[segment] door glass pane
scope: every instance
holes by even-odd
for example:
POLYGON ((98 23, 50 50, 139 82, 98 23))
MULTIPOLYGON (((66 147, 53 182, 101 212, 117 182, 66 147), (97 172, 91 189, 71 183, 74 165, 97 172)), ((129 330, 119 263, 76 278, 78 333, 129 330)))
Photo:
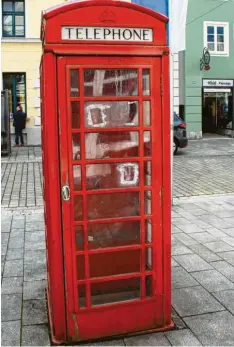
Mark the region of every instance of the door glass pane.
POLYGON ((15 12, 24 12, 24 3, 25 2, 21 1, 22 2, 19 1, 15 2, 15 12))
POLYGON ((132 300, 140 299, 141 293, 140 287, 141 283, 140 278, 132 278, 128 279, 123 279, 115 281, 111 281, 100 283, 95 283, 91 284, 91 306, 108 304, 132 300))
POLYGON ((86 159, 101 159, 114 158, 133 157, 137 157, 139 154, 139 136, 138 132, 119 132, 107 132, 89 133, 85 135, 85 145, 86 159))
POLYGON ((145 199, 145 215, 149 215, 151 214, 151 210, 152 196, 151 191, 147 191, 144 193, 145 199))
POLYGON ((6 35, 12 36, 13 34, 12 26, 8 26, 4 25, 3 30, 3 34, 6 35))
POLYGON ((148 69, 143 69, 143 95, 145 96, 149 96, 150 94, 150 70, 148 69))
POLYGON ((151 186, 152 182, 151 175, 152 177, 151 168, 151 161, 145 161, 144 164, 144 185, 147 186, 151 186))
POLYGON ((80 134, 78 133, 73 133, 72 136, 72 146, 73 156, 73 160, 79 160, 80 158, 80 134))
POLYGON ((150 220, 145 220, 145 243, 152 243, 152 221, 150 220))
POLYGON ((131 221, 127 222, 117 222, 113 223, 93 224, 88 226, 88 239, 89 249, 94 249, 112 247, 116 247, 129 245, 136 244, 140 244, 141 239, 140 228, 140 221, 131 221))
POLYGON ((149 131, 144 131, 144 156, 151 156, 151 132, 149 131))
POLYGON ((152 248, 146 248, 145 251, 145 270, 147 271, 151 271, 152 269, 152 248))
POLYGON ((95 128, 99 127, 104 128, 127 127, 132 126, 138 126, 138 102, 134 101, 117 101, 111 102, 95 102, 94 103, 88 102, 85 103, 85 127, 90 128, 95 128))
POLYGON ((88 190, 93 190, 114 188, 135 187, 139 186, 139 163, 114 163, 112 164, 94 164, 86 165, 86 185, 88 190))
POLYGON ((150 126, 151 124, 151 112, 150 105, 151 105, 150 101, 143 101, 143 122, 144 126, 150 126))
POLYGON ((97 219, 115 218, 124 217, 139 216, 140 214, 139 202, 140 200, 138 192, 127 192, 123 193, 111 193, 107 194, 87 195, 87 209, 88 219, 92 220, 97 219))
POLYGON ((77 256, 76 257, 76 263, 77 267, 76 265, 77 275, 77 280, 81 280, 85 279, 85 259, 84 255, 79 255, 77 256))
POLYGON ((23 36, 24 34, 24 26, 15 26, 15 36, 23 36))
POLYGON ((108 70, 100 69, 84 69, 84 92, 85 96, 129 96, 138 95, 138 71, 133 69, 128 70, 124 69, 106 69, 108 70))
POLYGON ((90 269, 90 277, 96 277, 111 276, 115 275, 131 273, 140 272, 141 256, 141 249, 135 250, 128 250, 116 252, 111 252, 91 254, 89 255, 90 269))
POLYGON ((13 11, 13 2, 11 1, 4 1, 3 4, 3 11, 9 12, 13 11))
POLYGON ((24 16, 20 16, 16 15, 15 18, 15 25, 18 25, 21 26, 19 25, 23 26, 24 24, 24 16))
POLYGON ((80 103, 77 101, 72 101, 71 104, 71 114, 72 128, 74 129, 76 129, 80 128, 80 103))
POLYGON ((153 295, 153 281, 152 276, 146 276, 145 281, 145 287, 146 297, 152 297, 153 295))
POLYGON ((79 221, 83 220, 83 208, 82 201, 83 203, 82 196, 74 196, 74 217, 75 221, 79 221))
POLYGON ((3 18, 3 24, 6 26, 12 26, 12 15, 4 15, 3 18))
POLYGON ((76 246, 76 250, 79 251, 83 251, 84 249, 84 231, 83 226, 76 226, 75 229, 75 234, 76 246))
POLYGON ((73 178, 74 190, 76 191, 80 191, 82 189, 81 172, 81 166, 79 165, 74 165, 73 168, 73 178))
POLYGON ((79 285, 78 288, 78 298, 79 308, 82 308, 86 307, 86 286, 84 285, 79 285))
POLYGON ((79 77, 78 70, 70 70, 70 95, 71 97, 75 97, 79 96, 79 77))

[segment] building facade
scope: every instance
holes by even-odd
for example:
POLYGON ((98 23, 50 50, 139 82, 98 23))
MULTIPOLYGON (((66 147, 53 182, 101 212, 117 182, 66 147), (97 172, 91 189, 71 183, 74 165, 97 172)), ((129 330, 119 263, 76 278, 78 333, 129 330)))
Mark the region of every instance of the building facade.
POLYGON ((234 136, 234 110, 233 106, 234 102, 233 90, 234 74, 234 0, 189 0, 186 27, 186 49, 184 55, 184 77, 180 79, 183 91, 180 98, 180 104, 185 106, 185 117, 188 133, 190 138, 200 138, 207 133, 217 133, 232 136, 234 136), (203 51, 206 53, 203 57, 203 51), (203 62, 201 65, 201 58, 203 62))

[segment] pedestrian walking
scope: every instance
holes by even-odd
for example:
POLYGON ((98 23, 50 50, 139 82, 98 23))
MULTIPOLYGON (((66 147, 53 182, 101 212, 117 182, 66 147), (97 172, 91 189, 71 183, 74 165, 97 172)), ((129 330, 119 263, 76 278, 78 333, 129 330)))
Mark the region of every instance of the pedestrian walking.
POLYGON ((19 137, 20 139, 21 146, 25 146, 24 145, 23 133, 22 132, 26 125, 26 114, 23 112, 22 107, 22 106, 18 104, 16 108, 16 112, 13 116, 14 122, 13 121, 13 125, 15 128, 15 145, 18 146, 19 146, 19 137))

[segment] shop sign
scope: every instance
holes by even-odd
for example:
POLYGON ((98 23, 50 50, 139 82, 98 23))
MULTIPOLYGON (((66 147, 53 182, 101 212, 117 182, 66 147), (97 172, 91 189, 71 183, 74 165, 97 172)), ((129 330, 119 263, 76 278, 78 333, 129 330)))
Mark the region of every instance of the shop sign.
POLYGON ((210 80, 207 79, 203 80, 203 87, 232 87, 233 85, 233 80, 222 80, 208 79, 210 80))
POLYGON ((148 28, 129 28, 107 27, 88 27, 66 26, 62 26, 62 40, 68 40, 91 41, 116 41, 139 42, 153 42, 153 30, 148 28))

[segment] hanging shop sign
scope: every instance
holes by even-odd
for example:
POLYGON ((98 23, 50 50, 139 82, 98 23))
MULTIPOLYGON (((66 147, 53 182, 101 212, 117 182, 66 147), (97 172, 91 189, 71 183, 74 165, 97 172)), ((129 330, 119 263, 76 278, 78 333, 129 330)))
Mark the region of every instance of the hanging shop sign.
POLYGON ((203 51, 202 58, 200 60, 200 68, 201 72, 203 70, 210 70, 210 54, 207 48, 204 48, 203 51))

